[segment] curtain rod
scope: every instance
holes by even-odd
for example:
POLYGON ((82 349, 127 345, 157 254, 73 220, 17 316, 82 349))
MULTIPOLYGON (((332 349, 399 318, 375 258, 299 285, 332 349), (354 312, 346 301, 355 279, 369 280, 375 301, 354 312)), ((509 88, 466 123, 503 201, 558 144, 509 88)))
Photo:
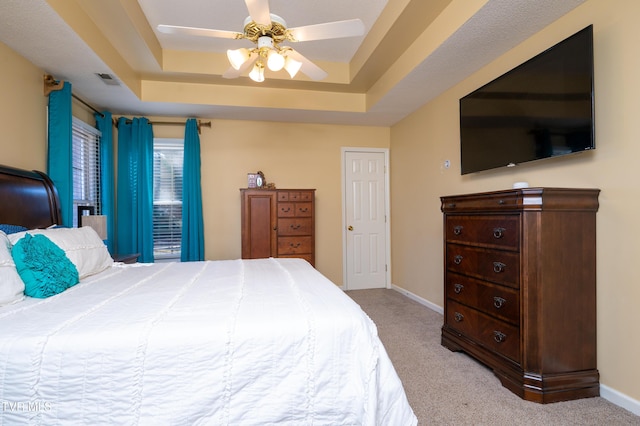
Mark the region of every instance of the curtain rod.
POLYGON ((86 102, 80 98, 76 95, 72 93, 72 97, 85 106, 97 114, 98 114, 104 118, 105 116, 103 113, 99 111, 91 105, 86 102))
MULTIPOLYGON (((149 121, 149 124, 156 125, 177 125, 184 126, 186 122, 174 121, 149 121)), ((197 125, 198 133, 201 134, 201 128, 202 126, 211 128, 212 124, 211 121, 204 122, 201 120, 197 120, 197 125)), ((114 117, 114 122, 117 129, 118 126, 118 121, 114 117)), ((126 119, 126 123, 128 124, 132 122, 130 119, 126 119)))

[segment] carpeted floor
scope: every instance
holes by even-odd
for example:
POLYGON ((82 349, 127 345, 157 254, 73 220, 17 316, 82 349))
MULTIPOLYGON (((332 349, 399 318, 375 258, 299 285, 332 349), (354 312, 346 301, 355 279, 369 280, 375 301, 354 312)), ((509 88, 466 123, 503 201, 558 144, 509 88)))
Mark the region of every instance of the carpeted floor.
POLYGON ((403 383, 407 397, 421 425, 640 425, 640 417, 599 397, 543 405, 522 400, 503 387, 491 371, 465 354, 452 352, 440 345, 440 329, 443 323, 443 316, 393 290, 375 289, 346 292, 362 308, 378 326, 378 333, 403 383))

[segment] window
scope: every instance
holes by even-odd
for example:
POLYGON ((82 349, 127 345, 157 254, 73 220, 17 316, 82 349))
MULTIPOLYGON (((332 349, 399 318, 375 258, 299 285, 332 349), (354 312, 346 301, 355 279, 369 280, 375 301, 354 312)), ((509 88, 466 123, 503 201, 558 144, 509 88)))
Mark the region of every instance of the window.
POLYGON ((100 192, 101 194, 100 181, 100 148, 99 144, 101 135, 100 131, 90 126, 77 118, 73 117, 72 124, 72 157, 73 179, 73 225, 77 226, 78 221, 77 214, 77 206, 93 206, 95 214, 101 214, 100 192))
POLYGON ((182 186, 184 141, 180 139, 159 139, 154 139, 153 225, 154 255, 155 260, 170 259, 180 259, 181 250, 182 214, 182 186))

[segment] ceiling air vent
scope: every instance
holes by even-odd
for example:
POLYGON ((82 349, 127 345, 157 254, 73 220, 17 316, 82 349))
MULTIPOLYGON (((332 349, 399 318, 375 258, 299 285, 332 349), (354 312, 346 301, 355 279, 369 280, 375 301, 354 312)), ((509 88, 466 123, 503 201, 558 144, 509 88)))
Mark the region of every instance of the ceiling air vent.
POLYGON ((119 86, 120 84, 112 75, 105 73, 96 73, 96 74, 105 84, 115 86, 119 86))

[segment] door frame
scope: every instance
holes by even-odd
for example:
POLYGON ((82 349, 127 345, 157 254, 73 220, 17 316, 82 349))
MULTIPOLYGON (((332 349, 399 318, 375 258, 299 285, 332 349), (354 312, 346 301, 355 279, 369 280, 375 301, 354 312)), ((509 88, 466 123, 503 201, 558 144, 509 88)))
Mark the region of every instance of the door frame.
POLYGON ((385 181, 384 208, 386 220, 385 223, 385 256, 386 260, 385 283, 385 288, 391 289, 391 267, 390 244, 390 180, 389 157, 389 148, 354 147, 341 147, 341 175, 342 207, 342 245, 343 283, 341 288, 348 291, 347 272, 347 222, 346 218, 347 214, 346 185, 345 166, 346 168, 346 152, 384 153, 384 164, 385 170, 384 177, 385 181))

